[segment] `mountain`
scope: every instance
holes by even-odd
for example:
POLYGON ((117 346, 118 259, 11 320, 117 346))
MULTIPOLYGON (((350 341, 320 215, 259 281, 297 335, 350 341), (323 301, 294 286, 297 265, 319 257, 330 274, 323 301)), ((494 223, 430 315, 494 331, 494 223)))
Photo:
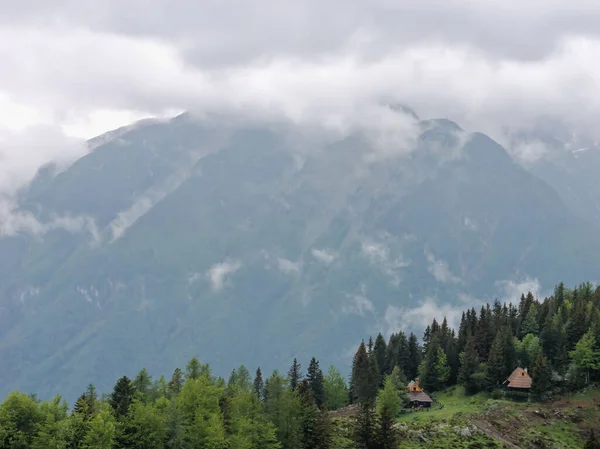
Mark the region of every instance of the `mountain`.
POLYGON ((559 279, 571 284, 595 278, 600 268, 595 227, 569 210, 555 189, 517 164, 502 147, 482 133, 469 134, 447 119, 415 121, 412 152, 387 143, 385 152, 370 136, 358 131, 336 140, 321 140, 299 127, 279 125, 225 125, 199 121, 186 114, 168 121, 147 123, 116 133, 59 174, 47 166, 19 196, 19 213, 37 226, 0 239, 0 393, 19 389, 47 396, 60 391, 74 398, 91 379, 102 392, 111 388, 106 382, 144 366, 157 375, 194 357, 210 362, 217 374, 226 375, 233 367, 231 361, 260 364, 265 369, 285 369, 294 355, 303 361, 314 355, 325 363, 348 365, 354 348, 339 352, 340 345, 382 329, 395 330, 401 324, 419 331, 434 309, 449 314, 501 292, 502 285, 535 278, 548 289, 559 279))
POLYGON ((600 226, 600 182, 597 175, 597 169, 600 165, 600 146, 596 139, 585 135, 576 134, 560 123, 551 122, 539 126, 526 133, 521 133, 514 136, 512 144, 520 152, 525 151, 526 158, 521 158, 520 162, 526 169, 546 182, 555 189, 568 207, 576 214, 585 220, 600 226))

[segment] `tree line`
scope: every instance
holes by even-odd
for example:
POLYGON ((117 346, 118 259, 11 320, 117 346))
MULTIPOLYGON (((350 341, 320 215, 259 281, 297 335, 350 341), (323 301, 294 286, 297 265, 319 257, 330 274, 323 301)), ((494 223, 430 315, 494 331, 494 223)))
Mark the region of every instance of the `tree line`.
POLYGON ((406 383, 418 377, 423 389, 431 393, 460 383, 468 394, 497 389, 517 366, 529 368, 533 378, 532 395, 542 399, 556 389, 575 389, 600 379, 600 290, 587 283, 568 290, 561 282, 550 297, 540 301, 530 293, 522 295, 518 304, 495 303, 464 311, 457 332, 445 320, 440 324, 434 319, 420 340, 414 333, 395 332, 386 340, 381 333, 375 339, 361 342, 354 356, 349 383, 333 365, 324 372, 315 358, 311 359, 305 374, 299 361, 294 359, 287 373, 274 372, 265 377, 259 367, 252 376, 244 365, 232 371, 227 379, 213 375, 211 367, 194 358, 182 369, 176 368, 168 381, 163 375, 156 380, 143 368, 134 378, 120 377, 109 394, 99 395, 91 384, 71 408, 60 396, 42 402, 33 394, 13 392, 0 405, 0 449, 50 448, 63 449, 177 448, 226 449, 390 449, 398 446, 394 424, 399 413, 408 403, 406 383), (336 432, 330 412, 350 405, 356 412, 349 432, 336 432))

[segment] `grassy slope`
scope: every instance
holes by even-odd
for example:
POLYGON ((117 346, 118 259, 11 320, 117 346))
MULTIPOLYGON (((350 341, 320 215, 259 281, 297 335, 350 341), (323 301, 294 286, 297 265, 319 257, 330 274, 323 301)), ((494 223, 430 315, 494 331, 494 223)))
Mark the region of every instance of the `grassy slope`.
POLYGON ((582 448, 587 434, 591 428, 600 428, 600 389, 591 389, 584 392, 562 397, 543 403, 520 403, 498 399, 494 399, 482 394, 468 397, 461 388, 454 388, 448 391, 437 394, 435 398, 436 403, 430 411, 414 412, 403 415, 398 419, 404 436, 400 448, 430 447, 435 448, 467 448, 502 447, 496 437, 503 439, 504 447, 551 449, 566 448, 582 448), (464 436, 459 433, 467 427, 475 430, 472 436, 464 436))

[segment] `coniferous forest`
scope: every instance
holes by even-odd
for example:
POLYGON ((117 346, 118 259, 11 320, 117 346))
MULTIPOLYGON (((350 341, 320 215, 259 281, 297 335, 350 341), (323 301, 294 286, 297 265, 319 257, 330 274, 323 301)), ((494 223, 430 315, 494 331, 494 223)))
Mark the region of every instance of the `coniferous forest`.
MULTIPOLYGON (((570 290, 560 283, 550 297, 538 301, 531 293, 522 296, 518 302, 508 304, 497 302, 463 312, 458 329, 452 329, 445 318, 441 323, 435 320, 424 330, 423 338, 401 332, 390 335, 387 341, 381 334, 358 345, 348 382, 334 366, 323 368, 318 360, 292 361, 287 372, 262 373, 261 369, 251 372, 244 366, 234 369, 227 379, 213 375, 209 364, 194 358, 182 369, 176 368, 170 377, 154 379, 145 368, 132 378, 124 376, 117 380, 112 391, 101 394, 90 384, 71 408, 60 396, 41 402, 34 393, 12 392, 0 406, 0 449, 82 448, 88 449, 137 448, 276 449, 396 449, 401 442, 395 426, 397 417, 410 409, 406 384, 416 378, 427 393, 432 394, 460 384, 469 395, 487 391, 514 400, 546 401, 557 395, 579 390, 600 380, 600 288, 587 283, 570 290), (532 378, 531 390, 525 393, 504 391, 503 383, 516 367, 527 368, 532 378), (331 412, 346 408, 354 410, 344 432, 338 432, 331 412)), ((586 447, 599 447, 592 432, 586 447)))

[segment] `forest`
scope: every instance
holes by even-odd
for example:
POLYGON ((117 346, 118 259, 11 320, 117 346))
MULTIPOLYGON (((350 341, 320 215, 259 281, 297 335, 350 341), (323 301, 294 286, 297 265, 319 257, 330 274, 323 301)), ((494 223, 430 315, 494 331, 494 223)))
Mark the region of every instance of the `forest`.
MULTIPOLYGON (((312 358, 305 367, 295 358, 288 371, 264 375, 259 367, 252 373, 243 365, 233 370, 227 379, 213 375, 210 365, 193 358, 184 369, 176 368, 170 377, 153 378, 145 368, 132 377, 124 376, 117 380, 112 391, 100 394, 91 383, 71 407, 59 396, 42 402, 34 393, 11 392, 0 405, 0 449, 64 449, 68 448, 101 449, 135 448, 144 449, 226 449, 397 449, 401 443, 396 424, 399 415, 410 412, 406 384, 416 378, 427 393, 432 394, 460 384, 470 396, 484 391, 513 400, 547 401, 556 395, 579 390, 600 381, 600 289, 587 282, 570 290, 560 283, 550 297, 540 300, 527 292, 516 304, 496 302, 463 312, 458 330, 450 328, 446 319, 440 323, 434 319, 419 339, 414 333, 395 332, 386 340, 382 334, 358 345, 348 381, 333 365, 323 370, 318 360, 312 358), (502 384, 517 366, 527 368, 533 379, 529 392, 507 392, 502 384), (350 404, 355 413, 341 424, 331 415, 350 404)), ((594 435, 590 434, 587 448, 599 447, 594 435)))

